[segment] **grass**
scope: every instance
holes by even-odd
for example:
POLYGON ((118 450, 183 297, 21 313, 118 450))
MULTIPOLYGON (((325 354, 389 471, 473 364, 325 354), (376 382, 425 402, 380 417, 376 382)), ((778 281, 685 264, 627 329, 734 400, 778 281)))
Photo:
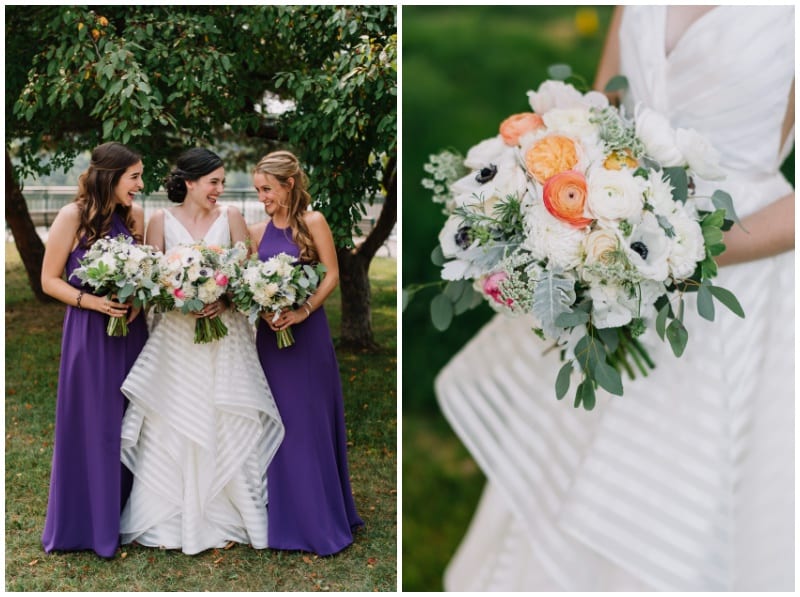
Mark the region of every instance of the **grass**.
MULTIPOLYGON (((373 318, 375 337, 383 349, 376 353, 338 353, 345 396, 351 478, 357 508, 366 525, 349 548, 335 556, 323 558, 308 553, 256 550, 239 545, 227 550, 210 550, 196 556, 135 546, 125 546, 114 560, 103 560, 91 552, 47 554, 40 547, 47 503, 54 424, 55 400, 64 307, 59 304, 41 304, 34 300, 14 245, 6 244, 6 408, 5 479, 6 549, 5 553, 6 591, 397 591, 396 392, 396 263, 393 259, 375 258, 370 273, 373 284, 373 318)), ((326 303, 336 341, 339 319, 338 294, 326 303)))

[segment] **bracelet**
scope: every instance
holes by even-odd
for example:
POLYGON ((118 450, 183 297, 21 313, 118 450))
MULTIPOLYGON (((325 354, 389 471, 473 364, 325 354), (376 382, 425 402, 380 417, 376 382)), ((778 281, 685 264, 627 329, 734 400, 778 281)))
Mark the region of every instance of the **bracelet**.
POLYGON ((306 300, 306 304, 308 304, 313 310, 313 303, 311 303, 310 298, 306 300))
POLYGON ((305 308, 307 315, 307 317, 310 317, 311 310, 310 310, 308 305, 306 304, 304 304, 303 307, 305 308))
POLYGON ((82 309, 81 304, 82 296, 84 295, 84 291, 80 291, 77 297, 76 303, 76 307, 79 309, 82 309))

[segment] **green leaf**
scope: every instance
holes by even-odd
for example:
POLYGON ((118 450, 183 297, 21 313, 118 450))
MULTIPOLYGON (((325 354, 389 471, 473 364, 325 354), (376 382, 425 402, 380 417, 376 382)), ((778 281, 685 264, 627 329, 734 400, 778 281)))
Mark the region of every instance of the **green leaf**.
POLYGON ((411 292, 410 294, 406 289, 402 290, 402 311, 404 312, 408 305, 411 299, 411 292))
POLYGON ((629 84, 628 79, 622 75, 616 75, 609 80, 605 87, 604 91, 608 92, 612 92, 624 90, 628 90, 629 84))
POLYGON ((745 314, 740 304, 733 293, 728 290, 721 287, 708 285, 712 295, 719 301, 735 314, 741 318, 745 318, 745 314))
POLYGON ((579 385, 576 394, 575 408, 579 407, 582 403, 584 410, 590 411, 594 408, 596 400, 594 385, 591 379, 587 378, 579 385))
POLYGON ((673 186, 673 199, 684 204, 688 196, 688 180, 685 168, 681 167, 670 167, 664 168, 664 172, 671 185, 673 186))
POLYGON ((657 315, 655 323, 656 332, 663 341, 665 339, 665 335, 667 320, 670 310, 670 306, 668 302, 660 308, 657 315))
POLYGON ((565 80, 571 76, 573 72, 571 67, 566 64, 554 64, 549 66, 547 70, 548 78, 562 81, 565 80))
POLYGON ((623 393, 623 387, 621 377, 617 370, 603 361, 600 361, 595 364, 594 371, 594 377, 599 385, 612 394, 621 396, 623 393))
POLYGON ((717 189, 712 195, 712 202, 716 208, 725 210, 726 218, 733 221, 739 225, 742 229, 746 230, 739 219, 739 218, 734 209, 732 197, 727 193, 717 189))
POLYGON ((600 329, 596 329, 597 335, 605 345, 608 353, 612 353, 616 351, 619 344, 619 333, 617 328, 604 328, 600 329))
POLYGON ((700 316, 709 321, 714 321, 715 312, 712 295, 710 289, 710 284, 704 283, 699 286, 697 300, 697 308, 700 316))
POLYGON ((666 336, 676 357, 680 357, 684 351, 688 341, 688 333, 685 327, 681 321, 675 318, 669 325, 666 330, 666 336))
POLYGON ((583 311, 571 311, 573 312, 560 313, 555 319, 555 324, 560 327, 565 328, 570 328, 587 323, 590 318, 589 314, 583 311))
POLYGON ((443 294, 438 294, 432 301, 430 307, 430 311, 432 322, 435 328, 440 331, 446 331, 452 321, 454 312, 452 303, 447 296, 443 294))
POLYGON ((437 245, 433 250, 431 254, 431 260, 433 264, 440 267, 443 266, 446 260, 443 253, 441 246, 437 245))
POLYGON ((569 388, 572 369, 572 362, 567 362, 560 369, 556 379, 555 386, 556 396, 558 400, 561 400, 566 394, 569 388))

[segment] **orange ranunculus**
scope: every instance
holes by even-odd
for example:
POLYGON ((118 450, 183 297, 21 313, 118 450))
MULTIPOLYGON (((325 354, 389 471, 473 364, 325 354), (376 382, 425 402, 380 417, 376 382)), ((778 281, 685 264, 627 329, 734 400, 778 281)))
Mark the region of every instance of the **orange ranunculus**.
POLYGON ((621 170, 623 167, 634 168, 639 164, 628 149, 623 152, 615 151, 608 155, 604 162, 603 167, 608 170, 621 170))
POLYGON ((511 146, 517 145, 520 137, 526 133, 536 130, 544 126, 542 117, 532 112, 526 112, 513 115, 508 117, 500 124, 499 131, 505 144, 511 146))
POLYGON ((545 184, 548 179, 555 175, 572 169, 578 162, 577 148, 572 140, 564 136, 552 135, 543 138, 536 142, 527 152, 525 156, 525 161, 528 172, 541 184, 545 184))
POLYGON ((565 171, 550 177, 544 185, 543 194, 543 203, 548 212, 558 219, 575 228, 582 228, 590 224, 593 220, 584 216, 584 211, 587 195, 587 186, 585 178, 581 173, 574 171, 565 171))

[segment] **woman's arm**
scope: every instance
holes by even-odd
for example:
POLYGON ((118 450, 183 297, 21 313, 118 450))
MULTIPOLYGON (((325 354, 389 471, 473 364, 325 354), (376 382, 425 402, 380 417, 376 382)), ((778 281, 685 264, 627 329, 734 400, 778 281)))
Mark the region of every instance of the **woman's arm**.
POLYGON ((234 244, 238 242, 247 242, 250 238, 247 226, 243 216, 239 210, 239 209, 233 206, 228 206, 228 214, 231 239, 231 243, 234 244))
POLYGON ((735 225, 725 233, 724 240, 727 249, 716 260, 719 266, 736 264, 772 256, 794 249, 794 202, 794 192, 779 199, 756 212, 742 219, 743 226, 735 225))
POLYGON ((41 279, 43 291, 47 294, 68 305, 78 307, 82 309, 91 309, 117 317, 125 316, 128 306, 108 301, 104 298, 76 289, 62 278, 70 254, 76 243, 76 237, 80 224, 80 215, 78 206, 74 202, 62 207, 49 230, 42 267, 41 279))
MULTIPOLYGON (((617 6, 614 11, 610 25, 607 33, 603 50, 594 83, 594 89, 598 91, 603 92, 609 80, 620 73, 619 36, 619 29, 623 11, 623 6, 617 6)), ((607 95, 611 101, 618 99, 617 91, 607 95)))
POLYGON ((165 215, 163 210, 157 210, 151 217, 147 226, 145 237, 145 243, 153 247, 162 252, 165 250, 164 227, 164 221, 165 215))
POLYGON ((251 241, 250 254, 257 254, 261 241, 267 225, 267 221, 252 225, 248 228, 249 236, 251 241))

